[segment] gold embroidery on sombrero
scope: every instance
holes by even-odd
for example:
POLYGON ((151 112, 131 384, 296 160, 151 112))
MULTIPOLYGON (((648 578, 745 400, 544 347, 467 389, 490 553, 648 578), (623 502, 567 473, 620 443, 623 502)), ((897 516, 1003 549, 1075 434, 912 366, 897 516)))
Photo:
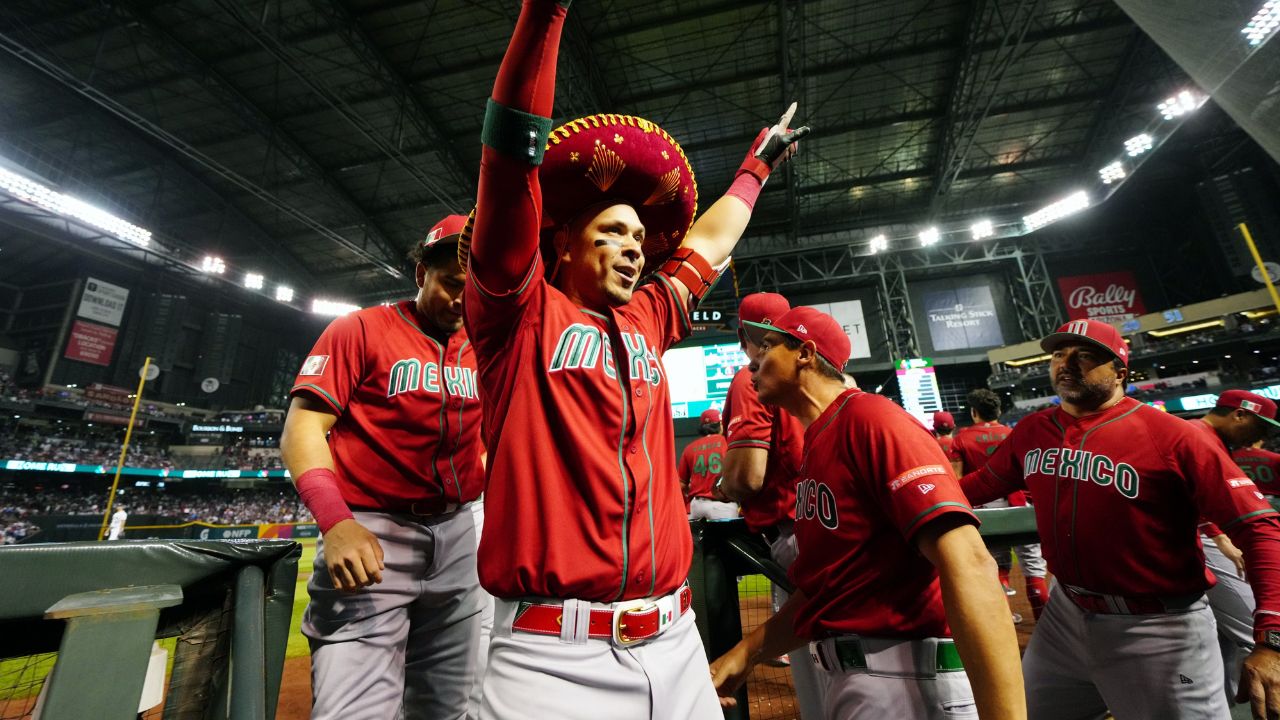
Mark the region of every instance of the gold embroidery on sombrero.
POLYGON ((679 190, 679 168, 673 168, 660 177, 652 193, 643 203, 647 206, 670 203, 675 200, 679 190))
POLYGON ((622 157, 597 140, 594 150, 591 165, 586 174, 587 178, 602 192, 607 191, 613 184, 625 168, 626 164, 622 157))

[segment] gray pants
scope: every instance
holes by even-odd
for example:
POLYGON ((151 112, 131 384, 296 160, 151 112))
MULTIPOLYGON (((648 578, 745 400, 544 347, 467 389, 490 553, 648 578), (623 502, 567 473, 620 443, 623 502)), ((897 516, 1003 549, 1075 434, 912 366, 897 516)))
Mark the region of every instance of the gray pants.
POLYGON ((1253 614, 1256 604, 1251 587, 1238 576, 1236 567, 1217 547, 1211 540, 1202 536, 1206 563, 1218 579, 1218 583, 1206 593, 1217 624, 1218 640, 1225 672, 1224 686, 1229 704, 1233 704, 1244 660, 1253 650, 1253 614))
POLYGON ((1108 711, 1118 720, 1225 720, 1229 715, 1224 694, 1222 660, 1218 650, 1214 618, 1205 600, 1198 601, 1185 612, 1153 615, 1110 615, 1084 612, 1056 584, 1023 657, 1028 716, 1037 720, 1091 720, 1104 717, 1108 711))
MULTIPOLYGON (((832 677, 816 664, 805 646, 788 654, 796 697, 797 709, 802 720, 809 720, 823 717, 826 696, 832 677)), ((784 570, 789 568, 796 558, 798 551, 796 540, 791 527, 784 526, 770 548, 772 557, 784 570)), ((775 585, 772 591, 773 610, 775 614, 787 600, 789 594, 775 585)))
POLYGON ((497 598, 488 669, 484 679, 483 720, 722 720, 723 716, 711 680, 705 653, 692 611, 686 612, 660 635, 646 642, 622 649, 605 639, 583 639, 579 642, 565 642, 559 637, 511 631, 511 627, 520 602, 497 598))
POLYGON ((323 538, 317 545, 315 568, 307 586, 311 599, 302 620, 301 631, 308 637, 312 655, 313 719, 368 720, 414 719, 451 720, 476 717, 473 701, 482 671, 481 622, 489 598, 479 585, 476 570, 477 518, 468 506, 455 512, 429 520, 381 513, 355 512, 355 519, 378 538, 384 553, 383 582, 352 594, 335 590, 325 566, 323 538))
POLYGON ((1041 552, 1041 545, 1037 544, 1012 546, 1008 548, 1001 548, 991 549, 990 553, 997 562, 998 567, 1005 569, 1011 568, 1013 563, 1012 558, 1016 554, 1024 577, 1038 577, 1043 578, 1047 576, 1047 564, 1043 559, 1041 552))
POLYGON ((965 672, 939 673, 930 677, 877 674, 866 672, 849 672, 826 673, 829 682, 825 720, 886 720, 891 718, 917 720, 978 720, 978 715, 971 687, 965 672))

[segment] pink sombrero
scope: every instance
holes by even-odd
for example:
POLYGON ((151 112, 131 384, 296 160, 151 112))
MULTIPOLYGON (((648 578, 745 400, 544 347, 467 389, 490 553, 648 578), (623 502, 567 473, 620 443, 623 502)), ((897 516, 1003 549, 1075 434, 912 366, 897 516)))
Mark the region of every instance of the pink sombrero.
MULTIPOLYGON (((545 249, 556 229, 572 221, 583 210, 609 200, 633 206, 646 230, 643 246, 646 272, 658 268, 680 245, 691 226, 698 205, 695 175, 681 146, 656 123, 630 115, 599 114, 571 121, 551 131, 539 175, 542 192, 542 240, 545 249)), ((459 260, 465 268, 475 214, 474 208, 460 236, 459 260)))

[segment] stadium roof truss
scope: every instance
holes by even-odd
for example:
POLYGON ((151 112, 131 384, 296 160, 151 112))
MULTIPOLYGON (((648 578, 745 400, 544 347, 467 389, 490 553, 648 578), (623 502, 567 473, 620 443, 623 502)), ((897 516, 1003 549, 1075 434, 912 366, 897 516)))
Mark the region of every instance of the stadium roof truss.
MULTIPOLYGON (((158 253, 195 267, 206 253, 309 292, 370 302, 411 289, 403 253, 445 212, 467 212, 474 198, 484 104, 514 22, 518 2, 442 0, 5 0, 0 15, 0 157, 34 177, 153 231, 158 253)), ((925 222, 961 223, 981 215, 1013 220, 1094 173, 1125 136, 1149 121, 1155 104, 1187 80, 1110 0, 690 0, 674 4, 616 0, 574 4, 562 43, 556 121, 600 111, 641 115, 660 123, 682 141, 700 179, 704 206, 725 190, 753 135, 793 99, 814 131, 784 175, 769 182, 737 261, 740 273, 784 287, 779 250, 830 279, 878 233, 906 243, 925 222)))

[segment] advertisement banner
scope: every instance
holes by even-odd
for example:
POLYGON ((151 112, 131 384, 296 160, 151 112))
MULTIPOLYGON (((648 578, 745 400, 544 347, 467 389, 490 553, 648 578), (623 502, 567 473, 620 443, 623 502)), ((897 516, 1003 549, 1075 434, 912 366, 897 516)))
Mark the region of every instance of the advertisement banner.
MULTIPOLYGON (((85 411, 83 417, 86 422, 96 422, 126 426, 129 424, 130 416, 120 414, 95 411, 85 411)), ((145 418, 137 417, 135 423, 135 427, 145 427, 147 423, 145 418)))
POLYGON ((923 295, 924 311, 934 350, 941 351, 988 348, 1003 345, 1004 341, 990 285, 982 284, 928 292, 923 295))
POLYGON ((841 325, 851 344, 851 359, 870 358, 871 354, 870 343, 865 322, 861 300, 852 300, 829 303, 820 303, 807 305, 829 315, 841 325))
POLYGON ((127 289, 90 277, 86 281, 77 316, 118 327, 121 322, 129 293, 127 289))
POLYGON ((264 539, 268 538, 293 539, 315 538, 319 536, 318 527, 315 523, 290 523, 288 524, 271 524, 259 526, 259 538, 264 539))
POLYGON ((64 358, 102 366, 110 365, 118 333, 116 329, 83 321, 76 320, 71 327, 64 358))
POLYGON ((1057 282, 1069 320, 1092 319, 1112 323, 1117 323, 1137 318, 1146 312, 1134 275, 1126 271, 1057 278, 1057 282))

